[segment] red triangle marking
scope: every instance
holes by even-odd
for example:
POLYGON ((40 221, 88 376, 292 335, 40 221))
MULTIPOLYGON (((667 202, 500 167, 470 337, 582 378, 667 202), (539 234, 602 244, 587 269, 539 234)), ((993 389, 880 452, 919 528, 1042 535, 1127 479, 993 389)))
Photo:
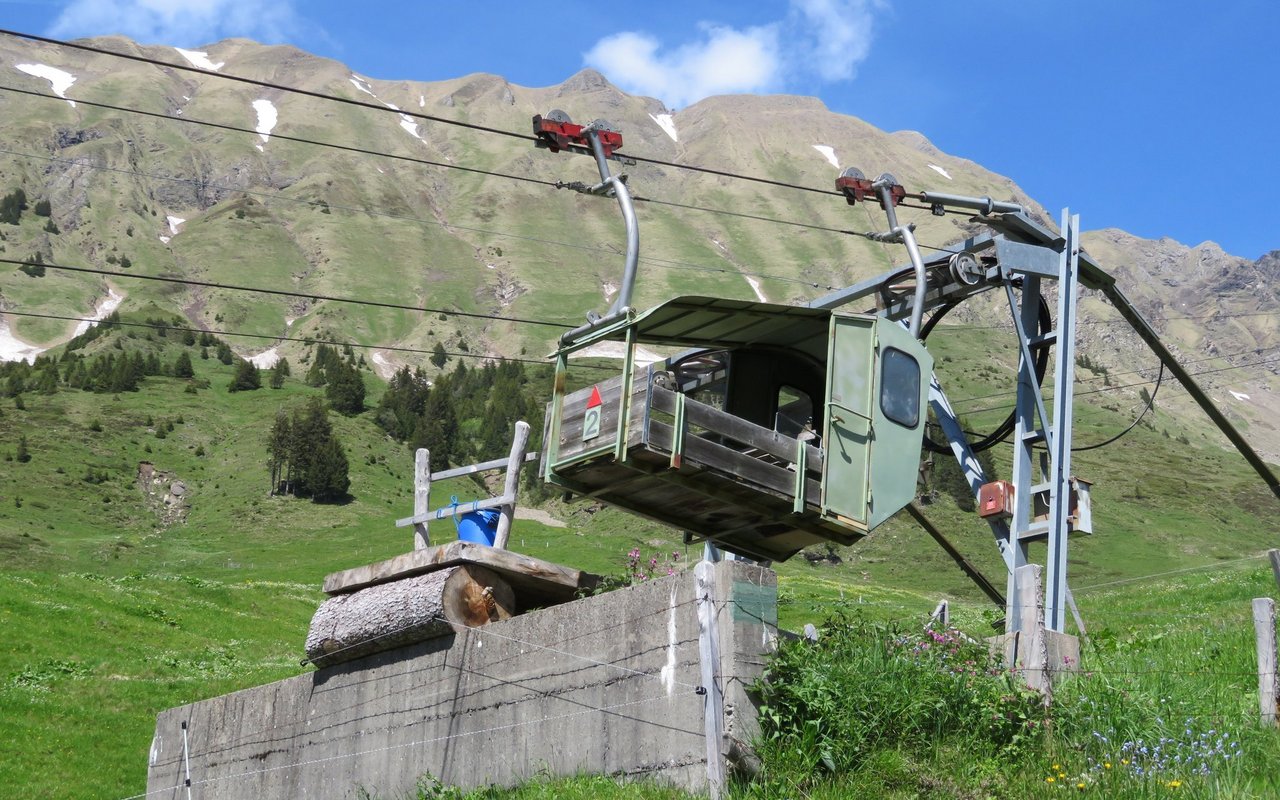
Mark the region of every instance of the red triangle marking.
POLYGON ((586 406, 588 409, 600 406, 602 405, 602 400, 601 395, 597 386, 593 386, 591 395, 586 406))

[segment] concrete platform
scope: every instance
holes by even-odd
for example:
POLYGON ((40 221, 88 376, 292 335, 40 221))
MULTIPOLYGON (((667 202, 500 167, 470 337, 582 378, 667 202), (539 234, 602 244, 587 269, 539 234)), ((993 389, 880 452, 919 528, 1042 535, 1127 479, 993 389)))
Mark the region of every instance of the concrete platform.
MULTIPOLYGON (((186 800, 189 763, 191 796, 237 800, 280 798, 412 797, 417 780, 428 773, 462 788, 516 784, 543 772, 558 776, 586 773, 652 778, 702 793, 707 787, 707 759, 697 594, 691 571, 519 616, 258 687, 164 711, 158 717, 148 768, 147 797, 186 800)), ((723 699, 721 752, 738 755, 756 733, 756 710, 746 690, 760 674, 777 637, 776 574, 760 567, 729 560, 715 565, 710 599, 716 622, 723 699)))

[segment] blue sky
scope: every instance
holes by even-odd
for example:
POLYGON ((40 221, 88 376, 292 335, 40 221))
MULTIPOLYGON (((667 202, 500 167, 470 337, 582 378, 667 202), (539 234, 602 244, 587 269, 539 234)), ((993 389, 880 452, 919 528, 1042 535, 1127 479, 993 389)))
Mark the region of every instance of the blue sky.
POLYGON ((1001 0, 794 0, 774 2, 650 2, 622 5, 569 0, 552 3, 338 2, 323 0, 0 0, 5 27, 62 37, 123 33, 144 42, 193 46, 233 35, 292 45, 345 62, 362 74, 385 79, 435 80, 488 71, 529 87, 558 83, 588 64, 601 69, 616 85, 682 107, 707 94, 738 91, 804 93, 886 130, 918 129, 949 154, 969 158, 1014 180, 1055 214, 1068 204, 1087 228, 1120 227, 1143 237, 1169 236, 1192 245, 1212 239, 1234 254, 1255 258, 1280 246, 1276 191, 1280 184, 1280 4, 1267 0, 1223 0, 1211 4, 1177 0, 1076 0, 1068 2, 1001 0))

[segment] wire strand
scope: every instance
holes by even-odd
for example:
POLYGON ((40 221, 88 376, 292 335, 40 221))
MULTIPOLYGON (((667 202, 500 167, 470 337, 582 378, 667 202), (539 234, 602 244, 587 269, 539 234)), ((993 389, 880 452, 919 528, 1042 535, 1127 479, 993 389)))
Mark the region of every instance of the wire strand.
POLYGON ((440 314, 477 319, 561 328, 569 327, 573 323, 510 317, 421 306, 416 306, 332 295, 259 287, 254 287, 161 275, 150 275, 15 259, 0 257, 0 263, 8 263, 17 266, 43 267, 47 269, 166 283, 312 300, 319 300, 388 309, 440 314))
MULTIPOLYGON (((372 110, 384 113, 395 113, 430 122, 536 143, 538 139, 532 135, 404 109, 394 108, 357 99, 308 90, 219 71, 213 71, 141 55, 126 53, 95 46, 79 41, 73 42, 0 28, 0 34, 81 51, 119 58, 169 69, 174 69, 206 76, 372 110)), ((704 166, 685 164, 641 155, 627 154, 626 157, 637 162, 729 178, 800 191, 842 197, 840 192, 722 170, 704 166)))
MULTIPOLYGON (((497 230, 482 228, 409 215, 288 196, 279 192, 268 192, 229 186, 193 179, 111 167, 90 162, 86 160, 20 152, 0 147, 0 153, 28 159, 70 164, 98 171, 184 184, 260 198, 303 205, 312 208, 326 207, 352 213, 420 223, 450 230, 459 230, 586 252, 620 256, 619 251, 606 247, 578 244, 497 230)), ((810 286, 814 288, 833 290, 838 287, 825 286, 791 277, 707 266, 683 261, 643 255, 639 261, 661 269, 714 273, 736 276, 746 276, 810 286)), ((564 323, 570 328, 578 323, 564 323)))

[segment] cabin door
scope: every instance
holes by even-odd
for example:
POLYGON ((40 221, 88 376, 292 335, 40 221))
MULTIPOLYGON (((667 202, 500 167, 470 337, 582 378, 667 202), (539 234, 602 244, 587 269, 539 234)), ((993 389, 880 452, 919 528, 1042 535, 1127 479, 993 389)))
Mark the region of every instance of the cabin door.
POLYGON ((825 418, 825 466, 822 483, 822 514, 862 531, 872 529, 914 500, 927 407, 928 376, 932 373, 932 358, 925 348, 902 325, 874 316, 833 314, 830 328, 825 418))

